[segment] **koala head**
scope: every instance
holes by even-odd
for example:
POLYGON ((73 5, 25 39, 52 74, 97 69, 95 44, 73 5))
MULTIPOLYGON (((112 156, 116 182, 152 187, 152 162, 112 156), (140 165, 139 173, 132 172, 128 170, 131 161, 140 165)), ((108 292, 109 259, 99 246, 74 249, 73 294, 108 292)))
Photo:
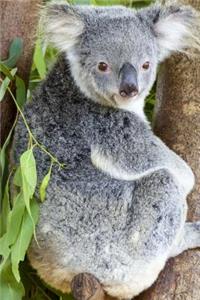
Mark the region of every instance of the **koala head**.
POLYGON ((195 30, 198 19, 196 13, 191 7, 174 5, 166 6, 151 6, 147 8, 138 10, 129 9, 121 6, 107 7, 75 6, 71 6, 67 4, 52 4, 47 7, 45 15, 45 27, 48 41, 53 42, 61 52, 65 52, 69 60, 72 73, 77 85, 86 96, 94 100, 103 104, 130 110, 135 103, 143 102, 154 82, 158 63, 175 51, 182 51, 188 47, 192 46, 197 47, 198 41, 195 30))

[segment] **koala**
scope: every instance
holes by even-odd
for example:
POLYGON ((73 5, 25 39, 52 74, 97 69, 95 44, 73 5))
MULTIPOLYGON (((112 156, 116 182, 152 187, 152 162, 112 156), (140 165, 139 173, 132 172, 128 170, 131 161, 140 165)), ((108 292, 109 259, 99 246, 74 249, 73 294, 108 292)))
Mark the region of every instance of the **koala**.
MULTIPOLYGON (((43 22, 46 33, 47 41, 53 43, 60 52, 58 59, 47 77, 35 91, 32 101, 25 106, 24 114, 34 135, 41 144, 61 162, 65 164, 64 169, 54 164, 46 196, 46 201, 40 205, 40 216, 36 232, 38 243, 33 239, 28 252, 28 256, 32 265, 37 271, 40 277, 52 287, 65 293, 70 291, 70 283, 75 275, 84 272, 92 273, 100 281, 106 293, 119 299, 131 299, 153 284, 168 259, 177 255, 187 249, 200 246, 200 222, 192 223, 186 221, 187 207, 186 198, 194 186, 194 175, 187 163, 167 147, 153 132, 144 112, 144 102, 155 80, 158 64, 173 52, 186 50, 188 46, 198 47, 198 36, 196 30, 199 20, 196 12, 190 6, 172 5, 156 5, 141 9, 135 10, 119 6, 106 7, 73 6, 55 3, 47 6, 43 15, 43 22)), ((27 131, 21 118, 16 128, 14 158, 16 162, 20 155, 26 149, 28 141, 27 131)), ((50 157, 36 146, 34 150, 39 181, 46 173, 50 165, 50 157)))

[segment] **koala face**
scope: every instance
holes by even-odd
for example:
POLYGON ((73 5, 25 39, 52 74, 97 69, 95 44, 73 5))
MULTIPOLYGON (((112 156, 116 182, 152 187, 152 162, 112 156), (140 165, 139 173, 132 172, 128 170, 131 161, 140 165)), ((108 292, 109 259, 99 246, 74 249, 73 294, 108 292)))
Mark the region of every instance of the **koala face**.
POLYGON ((92 97, 94 100, 99 99, 113 106, 128 105, 129 103, 147 95, 155 79, 157 63, 158 63, 158 51, 155 39, 151 33, 131 10, 122 8, 117 10, 117 15, 115 9, 110 9, 108 14, 107 10, 99 16, 94 16, 94 12, 91 16, 85 31, 76 45, 68 51, 68 56, 78 84, 87 96, 92 97))
POLYGON ((137 11, 123 7, 113 7, 109 8, 101 7, 75 6, 53 4, 48 7, 46 15, 46 28, 48 39, 54 43, 60 50, 65 52, 70 62, 72 74, 77 84, 83 93, 88 97, 103 104, 128 109, 132 103, 144 100, 153 84, 156 74, 156 69, 159 61, 161 61, 173 51, 180 51, 188 46, 195 46, 195 35, 192 28, 196 21, 196 17, 194 11, 189 7, 169 6, 167 7, 155 6, 137 11))

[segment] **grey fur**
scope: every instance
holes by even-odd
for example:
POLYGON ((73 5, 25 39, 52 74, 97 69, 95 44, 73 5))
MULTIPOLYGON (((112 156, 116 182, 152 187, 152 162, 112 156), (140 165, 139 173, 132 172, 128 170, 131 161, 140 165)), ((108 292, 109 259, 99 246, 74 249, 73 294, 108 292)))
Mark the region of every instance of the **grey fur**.
MULTIPOLYGON (((74 275, 83 272, 90 272, 99 279, 108 293, 121 299, 131 298, 150 286, 156 279, 168 258, 175 255, 188 248, 200 246, 200 235, 199 224, 185 224, 187 208, 186 197, 194 186, 194 176, 188 165, 178 156, 164 145, 153 133, 144 116, 134 108, 132 112, 121 108, 112 99, 113 93, 119 93, 118 73, 123 63, 130 62, 137 70, 140 93, 136 98, 123 101, 137 101, 143 108, 145 98, 153 83, 159 58, 159 46, 152 24, 158 21, 157 8, 152 8, 138 12, 123 8, 77 8, 55 6, 47 9, 47 25, 54 20, 54 14, 59 21, 59 11, 63 15, 73 14, 73 18, 80 18, 75 26, 80 26, 78 31, 71 31, 71 40, 67 48, 67 54, 62 55, 46 79, 35 92, 32 102, 26 106, 24 113, 34 134, 41 143, 62 162, 66 164, 65 170, 54 166, 50 183, 47 190, 47 199, 41 206, 39 223, 37 227, 38 246, 33 239, 29 252, 30 261, 42 278, 55 288, 66 292, 74 275), (99 74, 96 68, 98 61, 106 60, 112 67, 112 72, 108 75, 99 74), (146 73, 139 68, 146 60, 150 60, 151 68, 146 73)), ((27 146, 27 132, 21 119, 15 133, 15 161, 27 146)), ((50 164, 49 158, 35 147, 35 154, 39 179, 43 177, 50 164)), ((161 17, 167 8, 159 8, 161 17)), ((193 23, 193 11, 187 8, 193 23)), ((178 22, 185 22, 186 13, 178 22)))

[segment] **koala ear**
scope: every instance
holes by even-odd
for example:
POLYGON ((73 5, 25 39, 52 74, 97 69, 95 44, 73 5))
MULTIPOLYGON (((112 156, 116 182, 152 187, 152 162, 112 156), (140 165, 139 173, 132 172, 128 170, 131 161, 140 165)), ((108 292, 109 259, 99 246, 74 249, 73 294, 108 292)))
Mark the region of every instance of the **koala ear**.
POLYGON ((158 45, 159 49, 159 57, 160 61, 169 56, 172 52, 183 51, 187 48, 193 48, 200 49, 200 19, 198 14, 192 7, 188 6, 172 5, 166 6, 154 6, 143 10, 142 18, 146 18, 147 23, 150 25, 157 40, 158 45))
POLYGON ((61 51, 66 51, 77 42, 79 37, 82 33, 84 29, 84 23, 78 11, 75 6, 71 6, 67 4, 61 4, 53 2, 45 7, 42 13, 41 20, 41 25, 43 29, 44 35, 48 43, 52 43, 57 48, 61 51))

